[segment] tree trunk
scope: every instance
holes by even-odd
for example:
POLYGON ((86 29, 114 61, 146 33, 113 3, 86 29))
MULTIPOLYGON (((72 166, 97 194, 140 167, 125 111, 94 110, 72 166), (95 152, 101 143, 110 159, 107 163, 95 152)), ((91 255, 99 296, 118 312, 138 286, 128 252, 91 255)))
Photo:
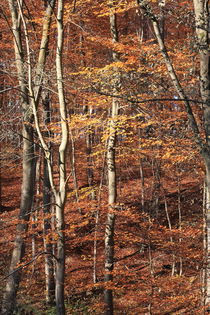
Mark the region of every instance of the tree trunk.
POLYGON ((62 199, 63 199, 60 193, 60 192, 57 193, 56 204, 56 230, 58 239, 57 242, 57 253, 56 270, 56 274, 55 278, 56 284, 56 289, 55 293, 56 301, 56 309, 57 315, 63 315, 65 314, 64 293, 64 287, 65 265, 65 235, 63 231, 64 231, 64 203, 62 199))
MULTIPOLYGON (((21 202, 20 209, 20 213, 18 217, 20 221, 17 226, 16 236, 11 260, 9 273, 12 273, 17 267, 24 255, 25 251, 25 233, 27 230, 28 225, 27 223, 29 219, 30 215, 33 198, 34 179, 35 171, 33 137, 33 128, 24 124, 23 129, 23 135, 24 139, 23 144, 23 170, 21 202)), ((13 314, 16 304, 16 295, 18 290, 21 277, 21 269, 9 276, 7 281, 5 293, 3 299, 2 309, 1 314, 13 314)))
MULTIPOLYGON (((109 129, 109 135, 107 147, 107 160, 108 182, 108 198, 109 210, 108 212, 105 230, 105 286, 109 286, 111 284, 107 283, 113 281, 113 274, 112 274, 114 266, 114 235, 115 215, 114 211, 117 197, 117 191, 116 166, 115 157, 116 135, 116 118, 118 114, 118 100, 115 98, 113 98, 112 105, 111 117, 109 129)), ((105 287, 104 293, 104 298, 106 310, 107 315, 113 315, 113 290, 107 287, 105 287)), ((110 18, 110 27, 112 39, 114 43, 118 42, 118 35, 116 23, 116 15, 111 13, 110 18)), ((116 72, 114 73, 113 84, 113 89, 114 93, 118 91, 119 78, 119 74, 116 69, 116 72)), ((114 62, 118 61, 118 55, 114 50, 112 53, 112 58, 114 62)))
MULTIPOLYGON (((116 122, 114 118, 117 114, 117 102, 114 98, 112 106, 112 119, 110 123, 110 133, 108 141, 107 156, 108 185, 108 195, 109 211, 107 217, 105 232, 105 282, 109 282, 113 280, 112 272, 114 267, 114 234, 115 214, 114 212, 117 195, 116 178, 115 152, 116 136, 116 125, 115 127, 116 122)), ((113 296, 112 289, 105 288, 104 294, 106 307, 106 314, 109 315, 113 314, 113 296)))
MULTIPOLYGON (((54 273, 53 254, 53 250, 52 239, 50 235, 51 229, 51 223, 52 219, 50 216, 52 213, 51 209, 52 209, 51 187, 50 183, 49 174, 48 164, 46 159, 44 156, 43 186, 43 210, 45 218, 44 219, 44 244, 45 252, 50 254, 45 256, 45 270, 46 292, 46 303, 50 305, 54 304, 55 298, 55 288, 54 273)), ((51 119, 50 110, 50 102, 48 92, 44 98, 43 102, 44 116, 44 124, 47 125, 49 124, 51 119)), ((51 135, 46 131, 46 137, 49 137, 51 135)))
MULTIPOLYGON (((40 200, 38 196, 40 195, 40 191, 41 177, 40 178, 41 170, 41 151, 39 147, 34 144, 34 151, 37 152, 35 160, 36 165, 35 176, 35 181, 34 198, 32 208, 32 217, 31 215, 32 226, 31 226, 33 233, 31 237, 32 249, 32 257, 34 258, 36 254, 36 237, 37 233, 36 231, 37 225, 38 215, 40 208, 40 200)), ((34 274, 35 268, 35 263, 33 263, 33 267, 32 271, 34 274)))
POLYGON ((209 312, 210 310, 210 64, 209 41, 209 18, 208 1, 202 0, 193 0, 194 6, 196 29, 197 39, 199 51, 200 59, 200 91, 203 102, 204 114, 203 113, 206 140, 207 148, 201 152, 204 158, 206 169, 206 230, 206 267, 205 274, 206 284, 204 302, 209 312))
MULTIPOLYGON (((20 222, 17 226, 16 238, 10 266, 10 273, 15 271, 16 266, 20 263, 25 251, 25 243, 24 239, 28 226, 33 198, 34 191, 35 165, 34 151, 33 134, 33 128, 31 125, 33 118, 31 106, 30 102, 31 100, 28 95, 27 79, 31 76, 27 77, 24 68, 24 54, 22 44, 21 20, 20 16, 22 15, 22 2, 13 0, 8 0, 9 9, 11 14, 13 36, 14 38, 14 46, 16 65, 21 92, 23 115, 23 129, 22 133, 23 141, 23 173, 22 180, 21 201, 19 218, 20 222)), ((39 91, 41 86, 42 80, 40 75, 44 68, 46 56, 46 51, 48 43, 49 29, 54 1, 51 1, 46 10, 46 15, 43 24, 43 29, 41 45, 39 53, 39 58, 37 66, 37 76, 40 76, 39 83, 36 90, 37 92, 36 101, 38 104, 39 98, 39 91)), ((16 303, 16 296, 21 277, 21 270, 18 270, 11 275, 8 279, 2 305, 2 314, 12 314, 14 311, 16 303)))
POLYGON ((57 46, 56 61, 57 83, 59 103, 61 126, 62 139, 59 148, 59 179, 60 181, 59 190, 56 194, 56 228, 58 236, 57 247, 56 279, 56 309, 58 315, 65 315, 64 294, 64 287, 65 265, 65 252, 64 215, 64 208, 66 196, 66 152, 68 141, 68 127, 66 109, 66 104, 64 95, 63 74, 62 65, 63 43, 63 11, 64 9, 63 0, 58 0, 57 27, 57 46))
POLYGON ((206 160, 206 261, 205 278, 204 289, 205 294, 204 299, 205 306, 206 306, 208 311, 210 311, 210 158, 208 162, 206 160))
MULTIPOLYGON (((33 129, 30 125, 31 120, 31 116, 29 102, 26 85, 24 78, 23 63, 24 63, 23 56, 21 32, 19 18, 17 9, 17 5, 14 0, 8 0, 9 7, 12 19, 12 24, 14 40, 14 45, 16 64, 18 74, 18 78, 21 89, 21 93, 23 113, 23 120, 24 120, 22 132, 23 142, 23 165, 21 197, 20 212, 18 217, 20 221, 17 226, 16 236, 10 266, 10 273, 14 271, 24 255, 25 249, 25 243, 24 239, 27 228, 27 221, 29 220, 33 198, 33 194, 35 166, 33 136, 33 129)), ((7 281, 5 293, 3 297, 2 310, 2 314, 13 314, 16 304, 16 296, 21 277, 21 269, 20 271, 15 272, 9 277, 7 281)))
POLYGON ((50 254, 49 255, 45 255, 45 268, 46 290, 46 303, 50 305, 53 305, 55 298, 55 288, 54 273, 53 254, 53 250, 52 239, 50 235, 51 231, 51 218, 50 218, 52 206, 51 203, 51 199, 49 178, 49 174, 48 167, 46 159, 44 159, 44 168, 43 189, 43 207, 44 215, 48 216, 49 217, 44 219, 44 244, 45 252, 50 254))
POLYGON ((69 129, 70 138, 71 144, 71 168, 73 179, 74 190, 75 192, 76 201, 78 204, 78 210, 81 214, 81 209, 79 207, 79 191, 78 187, 77 174, 75 154, 75 145, 74 136, 71 129, 69 129))
MULTIPOLYGON (((96 198, 95 189, 94 191, 93 184, 93 180, 94 176, 93 171, 93 163, 92 150, 94 135, 94 131, 92 127, 90 125, 87 130, 86 138, 86 142, 87 150, 86 149, 87 155, 87 177, 88 185, 91 189, 90 198, 91 200, 95 200, 96 198)), ((89 110, 89 118, 91 118, 93 110, 91 107, 89 110)))

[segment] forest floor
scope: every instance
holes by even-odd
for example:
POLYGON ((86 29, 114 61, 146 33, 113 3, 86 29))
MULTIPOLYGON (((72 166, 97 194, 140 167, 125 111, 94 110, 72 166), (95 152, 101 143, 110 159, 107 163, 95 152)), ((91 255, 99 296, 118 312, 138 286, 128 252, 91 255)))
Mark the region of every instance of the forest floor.
MULTIPOLYGON (((181 178, 179 192, 176 184, 165 179, 162 183, 164 189, 160 190, 157 202, 155 207, 149 189, 152 179, 149 175, 145 180, 145 208, 142 212, 140 195, 134 187, 139 186, 138 179, 131 179, 121 183, 120 192, 120 202, 126 201, 117 213, 115 233, 115 259, 114 280, 110 287, 114 290, 114 299, 116 314, 203 314, 201 303, 201 280, 203 264, 202 250, 203 234, 203 217, 202 208, 203 190, 201 178, 194 175, 181 178)), ((93 244, 95 236, 95 213, 96 205, 89 200, 81 200, 79 205, 70 197, 66 205, 66 285, 65 289, 67 308, 67 314, 101 314, 103 309, 103 250, 104 228, 107 206, 105 201, 101 201, 99 223, 97 230, 97 283, 93 285, 93 244)), ((21 182, 21 171, 18 165, 13 168, 4 170, 1 174, 1 186, 0 241, 1 246, 0 265, 0 300, 5 283, 4 277, 8 274, 8 268, 15 235, 15 231, 20 200, 21 182)), ((36 261, 23 269, 23 277, 18 296, 18 302, 22 309, 21 314, 54 314, 53 308, 47 308, 44 302, 45 287, 44 289, 44 257, 40 256, 36 261)), ((24 264, 32 259, 32 238, 35 242, 36 254, 43 250, 43 245, 41 229, 43 216, 41 212, 37 212, 36 222, 30 222, 28 232, 26 236, 27 250, 23 262, 24 264)), ((106 188, 104 190, 102 198, 106 197, 106 188)))

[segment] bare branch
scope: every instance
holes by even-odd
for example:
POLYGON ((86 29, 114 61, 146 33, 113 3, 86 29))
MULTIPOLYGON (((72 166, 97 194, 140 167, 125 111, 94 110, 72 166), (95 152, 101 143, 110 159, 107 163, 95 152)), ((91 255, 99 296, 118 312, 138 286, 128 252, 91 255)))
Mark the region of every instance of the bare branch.
POLYGON ((92 88, 92 91, 101 95, 123 99, 131 103, 136 103, 141 104, 151 102, 163 102, 167 101, 180 102, 185 102, 186 100, 189 102, 195 103, 203 105, 204 103, 203 101, 193 100, 195 99, 177 98, 154 98, 150 99, 140 100, 133 98, 128 97, 126 96, 113 94, 111 93, 101 91, 97 89, 92 88))
POLYGON ((42 255, 49 255, 53 257, 56 261, 58 261, 57 257, 53 254, 45 251, 42 252, 37 254, 33 259, 19 267, 14 270, 6 276, 0 280, 2 281, 6 279, 12 275, 16 272, 20 270, 34 262, 36 259, 42 255))

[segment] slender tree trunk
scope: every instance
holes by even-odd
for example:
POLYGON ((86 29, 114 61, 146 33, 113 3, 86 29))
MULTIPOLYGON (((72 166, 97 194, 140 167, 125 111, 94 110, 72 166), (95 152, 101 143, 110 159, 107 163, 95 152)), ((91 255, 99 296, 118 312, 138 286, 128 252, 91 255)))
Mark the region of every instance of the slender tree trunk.
POLYGON ((56 274, 55 278, 56 286, 55 294, 56 300, 56 309, 57 315, 63 315, 65 314, 64 293, 64 288, 65 266, 65 244, 64 223, 64 209, 62 197, 58 191, 56 201, 56 231, 58 236, 57 245, 57 255, 56 270, 56 274))
MULTIPOLYGON (((178 210, 179 226, 179 230, 181 234, 182 226, 182 219, 181 202, 181 194, 180 183, 180 179, 179 170, 177 166, 177 179, 178 201, 177 199, 178 203, 178 210)), ((179 276, 182 276, 183 272, 183 266, 182 257, 180 254, 179 261, 179 276)), ((179 238, 180 247, 181 246, 182 240, 181 235, 179 238)))
POLYGON ((141 199, 142 211, 146 210, 145 209, 145 185, 144 178, 143 163, 143 159, 140 158, 139 163, 140 180, 141 184, 141 199))
MULTIPOLYGON (((34 258, 36 254, 36 233, 37 235, 36 229, 37 225, 36 223, 38 218, 37 217, 39 212, 40 206, 40 200, 38 196, 40 195, 40 184, 41 162, 41 150, 37 147, 39 146, 34 145, 35 151, 37 152, 36 155, 35 164, 36 162, 35 181, 35 187, 34 198, 32 208, 32 219, 31 217, 32 223, 32 233, 34 229, 34 232, 31 237, 33 239, 31 240, 32 246, 32 257, 34 258)), ((33 263, 33 273, 35 270, 35 263, 33 263)))
MULTIPOLYGON (((116 177, 115 152, 116 137, 116 133, 115 129, 116 129, 114 117, 115 118, 117 114, 117 102, 114 98, 112 106, 112 117, 114 119, 110 121, 110 133, 108 142, 107 153, 107 160, 108 182, 108 194, 109 211, 107 217, 105 232, 105 282, 110 282, 114 279, 112 274, 114 266, 114 235, 115 215, 114 210, 115 212, 115 205, 117 196, 116 177)), ((112 289, 105 288, 104 294, 106 307, 106 314, 109 315, 113 314, 113 294, 112 289)))
MULTIPOLYGON (((25 243, 24 239, 27 228, 27 222, 30 216, 34 191, 33 189, 34 185, 35 166, 33 136, 33 129, 30 125, 31 119, 31 114, 29 108, 29 100, 27 94, 27 89, 25 84, 23 66, 24 61, 23 56, 21 33, 19 17, 17 9, 17 3, 13 0, 8 0, 9 7, 12 19, 12 24, 14 40, 14 45, 16 64, 19 82, 21 89, 21 93, 23 113, 23 120, 24 120, 22 132, 23 142, 23 166, 21 197, 20 212, 18 217, 20 221, 17 226, 16 236, 10 266, 10 273, 14 271, 24 255, 25 249, 25 243)), ((15 308, 17 291, 18 290, 21 277, 21 269, 11 275, 8 279, 2 305, 2 314, 12 314, 15 308)))
POLYGON ((53 251, 52 238, 49 234, 51 233, 51 218, 50 216, 52 215, 51 210, 52 209, 50 192, 49 179, 49 174, 48 167, 46 159, 44 161, 44 169, 43 190, 44 188, 43 197, 44 215, 48 217, 44 219, 44 244, 45 252, 50 254, 49 255, 45 255, 45 268, 46 290, 46 303, 50 305, 54 304, 55 296, 55 289, 54 272, 53 255, 53 251))
MULTIPOLYGON (((114 236, 115 214, 115 207, 117 196, 117 190, 116 167, 115 157, 116 137, 116 118, 118 115, 118 100, 114 97, 112 103, 111 117, 109 129, 109 136, 107 146, 107 161, 108 183, 108 195, 109 211, 107 217, 105 232, 105 286, 109 285, 109 282, 113 282, 113 274, 112 274, 114 266, 114 236)), ((113 315, 113 290, 107 287, 105 287, 104 294, 106 313, 108 315, 113 315)), ((116 21, 116 15, 111 13, 110 18, 110 26, 112 39, 114 43, 118 42, 118 35, 116 21)), ((119 75, 116 69, 116 73, 114 74, 113 89, 115 93, 118 89, 119 79, 119 75)), ((113 61, 118 61, 118 54, 113 50, 112 55, 113 61)))
MULTIPOLYGON (((168 206, 166 196, 164 191, 164 199, 165 211, 168 224, 168 225, 170 232, 172 232, 172 228, 171 221, 168 210, 168 206)), ((172 257, 172 261, 171 276, 174 276, 175 272, 175 255, 173 252, 172 257)), ((172 236, 170 236, 170 240, 171 244, 173 244, 173 240, 172 236)))
MULTIPOLYGON (((202 301, 201 305, 204 307, 205 306, 206 290, 206 273, 207 255, 207 235, 206 222, 207 224, 206 216, 207 210, 206 212, 207 198, 206 200, 207 194, 207 188, 206 181, 204 181, 203 188, 203 258, 203 267, 201 271, 201 281, 202 285, 201 290, 201 297, 202 301)), ((205 308, 203 311, 203 314, 205 314, 205 308)))
POLYGON ((194 6, 197 39, 199 51, 200 59, 200 91, 202 99, 204 103, 203 108, 204 106, 204 124, 206 137, 207 149, 202 152, 203 157, 205 162, 206 170, 206 231, 206 288, 205 305, 210 312, 210 63, 209 40, 210 36, 209 35, 209 8, 208 10, 209 1, 205 0, 193 0, 194 6))
POLYGON ((155 216, 158 218, 159 211, 159 207, 160 189, 160 166, 158 162, 155 158, 152 158, 152 167, 153 179, 153 183, 152 188, 153 186, 152 199, 152 206, 150 215, 155 216))
POLYGON ((80 213, 81 211, 81 209, 79 207, 79 193, 77 177, 76 163, 75 156, 75 143, 73 134, 71 129, 69 129, 69 132, 71 144, 71 168, 73 179, 74 189, 75 193, 76 201, 78 204, 78 209, 80 213))
MULTIPOLYGON (((53 256, 53 252, 52 237, 50 236, 52 225, 51 227, 52 215, 52 199, 51 194, 52 194, 49 176, 49 172, 48 165, 46 158, 44 156, 43 185, 43 210, 45 218, 44 219, 44 225, 43 229, 44 235, 44 244, 45 252, 50 254, 45 256, 45 266, 46 296, 46 303, 50 305, 54 304, 55 298, 55 290, 54 271, 53 256)), ((50 102, 48 92, 44 98, 43 102, 44 112, 44 122, 46 126, 50 123, 51 118, 50 109, 50 102)), ((46 137, 50 136, 49 132, 46 132, 46 137)))
POLYGON ((101 197, 103 182, 105 173, 106 159, 106 152, 104 152, 102 168, 101 175, 100 184, 99 186, 97 199, 98 203, 97 209, 95 212, 95 227, 94 236, 93 255, 93 282, 96 283, 97 283, 98 279, 97 278, 97 235, 98 231, 100 214, 99 209, 101 202, 101 197))
POLYGON ((159 16, 160 24, 161 36, 164 42, 165 34, 165 21, 164 14, 165 0, 159 0, 158 3, 160 10, 159 16))
POLYGON ((204 299, 205 307, 206 305, 208 311, 210 311, 210 158, 209 161, 206 161, 206 217, 205 215, 206 221, 206 260, 205 279, 205 285, 206 287, 204 291, 205 293, 204 299))
MULTIPOLYGON (((18 217, 20 221, 17 226, 16 236, 11 260, 9 273, 12 273, 17 267, 24 255, 25 251, 25 233, 27 230, 28 225, 27 223, 29 219, 30 215, 33 198, 34 178, 35 169, 34 160, 33 131, 30 126, 24 125, 23 128, 23 136, 25 139, 23 145, 23 168, 22 189, 20 211, 20 213, 18 217)), ((9 277, 7 281, 5 293, 3 299, 2 310, 1 314, 13 314, 16 304, 16 295, 18 290, 21 277, 21 270, 14 273, 9 277)))
MULTIPOLYGON (((95 190, 93 188, 93 180, 94 176, 93 171, 93 159, 91 153, 92 155, 92 148, 94 136, 94 131, 92 127, 90 125, 87 130, 86 140, 87 152, 87 175, 88 185, 91 189, 90 199, 93 200, 97 199, 96 198, 95 190)), ((91 118, 93 109, 91 107, 89 110, 89 118, 91 118)))
POLYGON ((63 42, 63 13, 64 7, 63 0, 58 0, 57 27, 58 36, 57 39, 56 66, 59 103, 61 123, 61 129, 62 137, 61 142, 59 148, 59 179, 60 181, 59 190, 56 194, 56 228, 58 236, 57 247, 56 279, 56 310, 58 315, 65 315, 64 294, 64 287, 65 265, 65 242, 64 225, 65 227, 64 218, 64 208, 66 196, 66 152, 68 141, 68 127, 66 110, 66 106, 64 94, 63 75, 62 64, 63 42))

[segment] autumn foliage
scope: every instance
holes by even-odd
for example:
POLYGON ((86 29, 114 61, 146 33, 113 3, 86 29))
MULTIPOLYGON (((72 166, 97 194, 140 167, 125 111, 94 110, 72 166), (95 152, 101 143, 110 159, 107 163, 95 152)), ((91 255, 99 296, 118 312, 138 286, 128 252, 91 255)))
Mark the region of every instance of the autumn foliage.
MULTIPOLYGON (((204 168, 183 103, 179 98, 169 78, 167 70, 152 29, 151 21, 141 12, 135 1, 115 1, 111 10, 109 1, 79 1, 64 2, 64 32, 63 57, 64 85, 68 116, 69 144, 66 155, 67 165, 67 193, 65 209, 65 243, 66 247, 65 300, 67 314, 100 314, 104 313, 103 290, 107 288, 113 289, 115 314, 203 314, 203 272, 206 262, 203 254, 205 201, 204 168), (115 231, 115 246, 113 279, 110 283, 104 282, 104 233, 106 218, 109 208, 108 202, 106 153, 109 135, 110 109, 114 96, 119 101, 119 114, 115 119, 117 140, 115 152, 117 175, 117 203, 112 211, 116 214, 115 231), (116 13, 119 41, 115 44, 110 37, 109 15, 116 13), (119 54, 119 62, 113 62, 111 56, 113 51, 119 54), (113 94, 113 88, 116 84, 116 71, 121 82, 113 94)), ((0 225, 1 233, 0 280, 0 301, 7 278, 9 262, 15 236, 20 201, 22 168, 22 139, 21 132, 22 118, 19 89, 15 65, 10 13, 6 1, 1 6, 1 55, 0 59, 1 105, 1 202, 0 225)), ((18 266, 23 271, 21 284, 18 293, 18 307, 20 314, 53 314, 54 306, 45 305, 45 241, 55 249, 58 236, 56 232, 55 215, 55 201, 51 195, 51 212, 46 214, 43 210, 44 153, 35 130, 34 145, 37 168, 32 209, 28 229, 24 236, 26 244, 26 254, 18 266), (43 223, 46 219, 51 222, 50 233, 43 233, 43 223)), ((199 100, 199 59, 194 37, 194 15, 191 1, 168 1, 162 8, 157 0, 149 2, 162 24, 164 40, 178 76, 190 100, 199 100)), ((61 133, 61 124, 56 87, 56 68, 55 64, 56 48, 56 15, 53 14, 46 65, 43 75, 42 96, 37 111, 44 139, 51 148, 53 164, 53 179, 58 185, 59 177, 59 167, 58 150, 61 133), (45 120, 44 101, 48 98, 50 106, 50 122, 45 120)), ((37 57, 46 1, 28 1, 23 7, 30 37, 30 49, 32 65, 37 57)), ((204 132, 201 103, 193 102, 192 106, 203 138, 204 132)))

